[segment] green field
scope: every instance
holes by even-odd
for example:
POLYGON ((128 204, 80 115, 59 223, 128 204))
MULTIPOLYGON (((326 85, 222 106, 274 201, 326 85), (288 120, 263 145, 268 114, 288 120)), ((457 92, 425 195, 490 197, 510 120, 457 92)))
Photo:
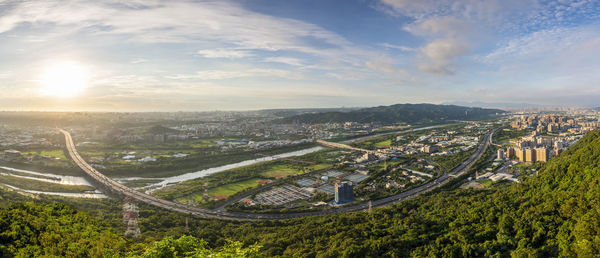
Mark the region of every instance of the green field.
POLYGON ((382 141, 375 143, 375 147, 377 148, 381 148, 388 147, 391 145, 392 141, 391 139, 387 139, 389 140, 382 141))
POLYGON ((333 165, 327 159, 339 156, 339 151, 325 150, 294 158, 306 161, 315 162, 315 164, 308 164, 284 160, 277 160, 260 163, 237 168, 209 175, 205 177, 189 180, 158 190, 153 193, 156 197, 186 202, 192 199, 199 199, 204 190, 205 183, 211 190, 212 194, 229 196, 237 191, 240 191, 249 187, 256 186, 256 180, 261 179, 263 180, 268 179, 275 180, 278 178, 292 176, 311 171, 324 169, 333 165), (213 194, 218 190, 219 191, 228 189, 228 193, 222 194, 213 194), (248 185, 252 181, 254 185, 247 186, 239 185, 241 183, 230 183, 233 182, 243 182, 248 185))
POLYGON ((33 155, 37 155, 35 154, 42 156, 46 156, 55 158, 66 159, 66 158, 62 149, 57 149, 59 150, 44 150, 36 152, 26 152, 23 154, 33 155))
POLYGON ((300 174, 302 171, 296 168, 292 168, 286 165, 277 165, 272 167, 267 170, 260 173, 260 175, 269 178, 281 178, 286 177, 292 175, 300 174))
POLYGON ((321 164, 317 164, 306 167, 307 172, 308 171, 311 171, 323 169, 327 168, 331 166, 331 164, 323 163, 319 163, 321 164))
MULTIPOLYGON (((213 196, 229 196, 233 195, 238 192, 242 191, 246 189, 251 188, 258 186, 261 179, 255 178, 238 182, 224 185, 214 188, 208 190, 207 194, 212 197, 213 196)), ((198 202, 202 195, 199 195, 195 197, 198 202)))

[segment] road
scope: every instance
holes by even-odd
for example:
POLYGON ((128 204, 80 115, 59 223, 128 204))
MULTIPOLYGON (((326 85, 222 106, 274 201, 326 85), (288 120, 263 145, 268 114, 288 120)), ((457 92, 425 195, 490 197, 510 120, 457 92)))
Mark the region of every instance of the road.
MULTIPOLYGON (((452 178, 450 177, 458 177, 466 173, 475 162, 484 154, 485 150, 490 144, 494 133, 499 129, 497 128, 491 130, 485 135, 483 140, 479 145, 475 153, 457 167, 450 172, 445 174, 438 178, 425 184, 407 191, 388 197, 372 201, 372 208, 381 207, 389 205, 413 198, 438 188, 448 183, 452 178)), ((369 208, 369 203, 362 203, 357 205, 345 206, 339 208, 313 212, 292 213, 286 214, 260 214, 261 219, 284 219, 320 215, 324 215, 343 212, 347 212, 365 210, 369 208)), ((246 213, 233 213, 241 215, 246 213)))
POLYGON ((431 129, 444 127, 449 126, 455 124, 442 124, 440 125, 436 125, 417 128, 413 128, 402 130, 379 133, 363 136, 360 137, 342 141, 341 143, 352 143, 360 141, 371 138, 388 135, 404 133, 410 132, 414 132, 431 129))
POLYGON ((219 213, 206 209, 181 204, 157 198, 148 194, 142 193, 125 186, 104 175, 89 165, 78 153, 73 142, 71 135, 66 130, 60 129, 60 131, 65 135, 65 143, 70 156, 75 163, 89 176, 98 183, 107 188, 114 194, 125 197, 129 197, 137 201, 149 204, 158 207, 177 212, 186 213, 205 218, 214 218, 235 220, 246 219, 245 217, 233 216, 223 213, 219 213))
MULTIPOLYGON (((182 204, 157 198, 148 194, 142 193, 125 186, 107 177, 89 165, 77 152, 70 133, 62 129, 59 130, 65 135, 66 146, 72 159, 83 171, 97 182, 106 187, 112 192, 121 196, 133 198, 137 201, 149 204, 158 207, 177 212, 185 213, 204 218, 231 220, 263 220, 286 219, 354 211, 368 209, 369 203, 364 203, 326 210, 313 212, 290 213, 284 214, 265 214, 234 212, 229 212, 222 210, 211 210, 182 204)), ((385 206, 409 199, 431 191, 442 186, 450 181, 452 176, 457 177, 466 173, 469 169, 483 154, 485 150, 490 143, 493 135, 498 128, 496 128, 487 133, 474 154, 449 173, 445 173, 441 177, 420 186, 393 196, 373 201, 372 208, 385 206)))

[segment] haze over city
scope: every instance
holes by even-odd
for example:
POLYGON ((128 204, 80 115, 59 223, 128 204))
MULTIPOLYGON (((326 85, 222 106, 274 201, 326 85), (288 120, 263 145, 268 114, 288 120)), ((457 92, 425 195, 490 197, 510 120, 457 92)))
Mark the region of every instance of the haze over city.
POLYGON ((0 110, 187 111, 322 107, 362 107, 403 103, 487 102, 526 103, 557 106, 594 106, 600 98, 599 77, 600 61, 600 3, 593 1, 470 1, 353 0, 349 1, 256 1, 0 1, 0 110))
POLYGON ((586 0, 41 0, 0 0, 0 257, 249 257, 600 257, 600 1, 586 0))

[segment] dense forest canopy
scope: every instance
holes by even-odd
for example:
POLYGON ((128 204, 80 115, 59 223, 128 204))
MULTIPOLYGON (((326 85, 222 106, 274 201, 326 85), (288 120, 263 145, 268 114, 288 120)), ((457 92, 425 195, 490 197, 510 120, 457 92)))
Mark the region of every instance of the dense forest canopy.
POLYGON ((489 109, 470 107, 466 107, 451 105, 419 104, 396 104, 396 105, 367 108, 346 112, 334 111, 336 112, 325 112, 309 113, 292 116, 279 120, 282 123, 290 123, 296 121, 309 124, 334 122, 339 123, 347 122, 374 123, 392 124, 395 123, 433 123, 442 122, 450 120, 467 120, 484 119, 496 114, 506 112, 498 109, 489 109))
MULTIPOLYGON (((526 256, 541 257, 568 256, 597 257, 600 253, 600 145, 600 132, 594 131, 589 133, 575 145, 549 162, 539 173, 519 184, 506 184, 489 190, 453 190, 436 192, 389 207, 375 210, 371 213, 361 212, 279 221, 249 222, 235 222, 197 219, 191 222, 190 237, 178 238, 166 238, 157 242, 144 242, 132 245, 99 220, 61 204, 18 203, 0 210, 1 249, 4 255, 49 255, 88 256, 117 254, 124 255, 149 255, 181 249, 188 253, 240 251, 249 256, 328 257, 434 256, 439 257, 522 257, 526 256)), ((162 219, 166 221, 172 214, 158 211, 152 220, 162 219)))

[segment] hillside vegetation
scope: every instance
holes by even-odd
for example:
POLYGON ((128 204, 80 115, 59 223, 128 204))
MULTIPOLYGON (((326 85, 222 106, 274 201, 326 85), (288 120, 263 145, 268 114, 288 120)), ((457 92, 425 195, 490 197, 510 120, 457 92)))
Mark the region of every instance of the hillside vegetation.
POLYGON ((450 105, 418 104, 396 104, 396 105, 367 108, 346 112, 329 112, 309 113, 287 117, 278 121, 282 123, 291 123, 295 121, 311 124, 332 122, 341 123, 349 121, 351 122, 370 123, 378 122, 383 124, 402 123, 433 123, 442 122, 450 120, 466 120, 485 119, 497 113, 503 113, 504 111, 496 109, 490 109, 466 107, 450 105))

